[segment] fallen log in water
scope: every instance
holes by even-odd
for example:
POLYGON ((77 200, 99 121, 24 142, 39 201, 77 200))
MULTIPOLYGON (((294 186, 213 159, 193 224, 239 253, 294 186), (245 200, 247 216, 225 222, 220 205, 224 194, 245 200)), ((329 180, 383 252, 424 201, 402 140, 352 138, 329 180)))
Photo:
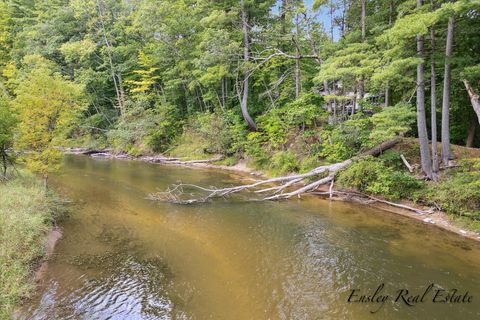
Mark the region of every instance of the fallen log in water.
POLYGON ((188 165, 206 163, 210 163, 221 160, 223 156, 218 156, 210 159, 190 160, 182 160, 179 158, 172 157, 174 158, 172 158, 160 156, 145 156, 147 157, 142 157, 138 159, 140 160, 155 163, 171 164, 184 165, 188 165))
POLYGON ((194 203, 205 202, 213 198, 221 197, 225 197, 232 194, 255 189, 262 186, 268 186, 268 187, 259 189, 254 192, 258 194, 263 193, 270 193, 261 200, 275 200, 286 199, 316 190, 320 186, 331 183, 334 177, 337 172, 346 168, 354 162, 367 156, 376 156, 396 145, 402 139, 399 137, 386 141, 378 145, 371 149, 343 162, 318 167, 306 173, 294 175, 278 177, 260 181, 250 184, 224 188, 211 187, 207 188, 191 184, 179 184, 173 185, 163 192, 154 193, 147 197, 152 200, 163 201, 184 204, 190 204, 194 203), (185 193, 184 188, 194 189, 204 194, 199 196, 185 199, 186 191, 185 193), (296 184, 304 182, 307 178, 318 177, 315 181, 304 184, 299 187, 288 192, 284 192, 287 188, 291 188, 296 184), (269 186, 267 185, 280 184, 275 186, 269 186))

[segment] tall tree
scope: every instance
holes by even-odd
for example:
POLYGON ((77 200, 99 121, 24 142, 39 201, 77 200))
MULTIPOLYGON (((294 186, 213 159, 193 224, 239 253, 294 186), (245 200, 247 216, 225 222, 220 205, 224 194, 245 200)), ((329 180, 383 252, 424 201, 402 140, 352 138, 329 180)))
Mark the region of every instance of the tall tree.
MULTIPOLYGON (((255 123, 251 117, 248 111, 249 84, 250 79, 250 75, 248 72, 248 68, 244 72, 243 84, 241 86, 241 94, 239 91, 239 96, 241 96, 240 105, 242 114, 250 129, 251 130, 255 131, 257 128, 255 123)), ((245 4, 245 0, 241 0, 241 18, 243 38, 243 58, 245 65, 248 65, 250 58, 250 40, 249 36, 250 24, 248 12, 248 9, 245 4)))
MULTIPOLYGON (((425 111, 425 92, 424 69, 425 65, 424 58, 424 35, 417 35, 417 51, 419 62, 417 65, 417 87, 416 91, 417 123, 418 133, 420 145, 421 161, 422 172, 430 179, 433 177, 432 170, 432 164, 430 155, 425 111)), ((423 5, 423 0, 417 0, 417 8, 421 8, 423 5)))
MULTIPOLYGON (((435 179, 439 169, 438 157, 437 144, 437 130, 436 107, 436 75, 435 52, 435 40, 436 35, 434 25, 431 28, 431 84, 430 82, 431 88, 431 131, 432 155, 432 165, 433 175, 435 179)), ((431 0, 431 9, 434 10, 434 0, 431 0)))
MULTIPOLYGON (((361 32, 362 42, 365 42, 366 38, 366 10, 367 0, 361 0, 361 32)), ((365 93, 365 80, 363 74, 360 78, 359 87, 359 98, 363 100, 365 93)))
POLYGON ((450 115, 449 111, 450 107, 451 76, 451 60, 453 47, 454 25, 454 18, 453 16, 449 18, 448 23, 446 45, 445 58, 444 81, 443 91, 442 110, 442 160, 444 165, 447 166, 449 162, 452 155, 450 145, 450 115))

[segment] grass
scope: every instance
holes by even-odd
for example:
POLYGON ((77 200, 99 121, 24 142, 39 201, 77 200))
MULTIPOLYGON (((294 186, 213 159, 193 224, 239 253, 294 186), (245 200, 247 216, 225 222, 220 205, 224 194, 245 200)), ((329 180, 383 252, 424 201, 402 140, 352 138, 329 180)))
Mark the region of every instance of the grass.
POLYGON ((23 174, 15 179, 0 183, 0 319, 10 319, 12 312, 23 297, 28 297, 33 289, 33 277, 32 270, 37 265, 44 252, 45 237, 52 224, 53 218, 60 208, 51 195, 47 196, 41 183, 32 176, 23 174))

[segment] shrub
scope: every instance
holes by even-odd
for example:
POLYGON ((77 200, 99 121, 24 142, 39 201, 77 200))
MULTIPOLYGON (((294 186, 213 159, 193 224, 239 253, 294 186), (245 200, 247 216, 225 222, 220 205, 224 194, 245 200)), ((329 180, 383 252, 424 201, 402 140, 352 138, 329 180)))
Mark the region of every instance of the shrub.
POLYGON ((299 169, 300 173, 305 173, 310 171, 321 165, 321 164, 317 156, 311 156, 311 155, 302 159, 301 164, 300 162, 300 167, 299 169))
POLYGON ((146 141, 147 146, 154 152, 165 152, 171 145, 177 135, 181 132, 183 121, 177 113, 177 109, 172 105, 165 103, 157 103, 154 110, 155 127, 149 131, 146 141))
POLYGON ((424 194, 424 200, 430 204, 434 204, 449 213, 468 217, 475 220, 480 220, 480 159, 470 159, 460 162, 460 168, 452 173, 442 181, 428 187, 424 194))
POLYGON ((298 162, 294 153, 290 151, 280 151, 273 155, 271 159, 270 169, 275 175, 279 175, 298 170, 298 162))
POLYGON ((401 159, 401 155, 400 153, 395 151, 391 150, 387 151, 378 157, 384 162, 384 164, 387 166, 395 169, 400 170, 404 169, 404 165, 401 159))
POLYGON ((263 146, 266 137, 259 132, 250 132, 247 136, 247 140, 245 146, 245 151, 248 156, 252 161, 255 168, 260 169, 264 168, 268 165, 270 161, 270 157, 263 146))
POLYGON ((183 134, 176 142, 176 146, 170 153, 179 156, 192 156, 194 153, 198 157, 202 157, 209 154, 221 154, 227 156, 235 156, 243 152, 245 143, 244 141, 246 134, 246 128, 243 122, 234 112, 230 111, 222 112, 217 111, 212 113, 199 113, 191 118, 184 130, 183 134))
POLYGON ((181 119, 177 119, 176 109, 171 105, 157 101, 152 102, 148 97, 139 96, 134 100, 127 101, 126 106, 126 112, 118 120, 114 128, 108 132, 108 139, 113 148, 118 151, 125 151, 133 155, 138 155, 146 151, 163 152, 168 148, 179 131, 181 127, 181 119))
POLYGON ((369 118, 360 113, 355 115, 350 119, 332 128, 328 128, 322 134, 323 143, 320 155, 330 162, 336 162, 345 160, 352 157, 361 151, 372 147, 384 141, 391 139, 396 136, 408 132, 415 121, 415 113, 408 104, 397 104, 396 106, 385 108, 380 112, 375 114, 369 118))
POLYGON ((326 114, 322 107, 323 98, 316 94, 308 93, 302 95, 297 99, 282 106, 277 108, 273 108, 257 119, 259 132, 263 135, 268 145, 271 149, 276 149, 284 145, 287 141, 289 133, 294 132, 298 129, 304 131, 315 127, 326 120, 326 114))
POLYGON ((422 183, 407 173, 401 171, 397 171, 392 168, 387 166, 381 159, 377 159, 370 156, 356 162, 349 167, 338 174, 337 183, 342 187, 349 188, 353 188, 359 191, 376 194, 381 194, 390 199, 411 198, 413 193, 422 187, 422 183))
POLYGON ((368 141, 369 133, 371 129, 371 124, 370 119, 359 114, 335 127, 325 130, 322 134, 323 143, 322 144, 322 149, 320 155, 330 162, 336 162, 345 160, 352 157, 357 154, 368 141))
POLYGON ((130 101, 126 105, 126 113, 120 117, 114 129, 108 132, 108 139, 113 148, 118 151, 127 151, 134 145, 140 144, 149 133, 149 132, 155 128, 155 123, 154 114, 152 109, 146 109, 144 105, 130 101))

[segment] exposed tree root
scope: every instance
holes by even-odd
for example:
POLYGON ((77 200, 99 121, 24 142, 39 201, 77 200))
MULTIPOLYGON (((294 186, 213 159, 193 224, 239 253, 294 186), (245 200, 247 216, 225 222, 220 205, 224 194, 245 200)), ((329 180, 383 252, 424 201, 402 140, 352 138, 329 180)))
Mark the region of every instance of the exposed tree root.
POLYGON ((166 191, 148 195, 148 199, 183 204, 189 204, 209 201, 211 198, 225 197, 232 194, 255 189, 263 186, 267 186, 254 191, 258 194, 271 193, 260 200, 274 200, 287 199, 294 196, 300 197, 302 194, 314 191, 320 186, 333 182, 334 177, 337 172, 346 168, 355 161, 370 155, 375 156, 395 146, 400 140, 400 138, 397 138, 384 142, 369 150, 357 156, 342 162, 318 167, 306 173, 288 176, 284 176, 255 182, 250 184, 224 188, 219 188, 211 187, 207 188, 191 184, 177 184, 169 187, 166 191), (284 192, 291 187, 302 182, 308 179, 309 182, 289 192, 284 192), (192 189, 202 193, 204 195, 197 195, 185 192, 184 188, 192 189), (317 180, 310 182, 314 176, 317 180), (275 186, 270 186, 273 184, 280 184, 275 186), (185 196, 190 194, 191 198, 185 196))

